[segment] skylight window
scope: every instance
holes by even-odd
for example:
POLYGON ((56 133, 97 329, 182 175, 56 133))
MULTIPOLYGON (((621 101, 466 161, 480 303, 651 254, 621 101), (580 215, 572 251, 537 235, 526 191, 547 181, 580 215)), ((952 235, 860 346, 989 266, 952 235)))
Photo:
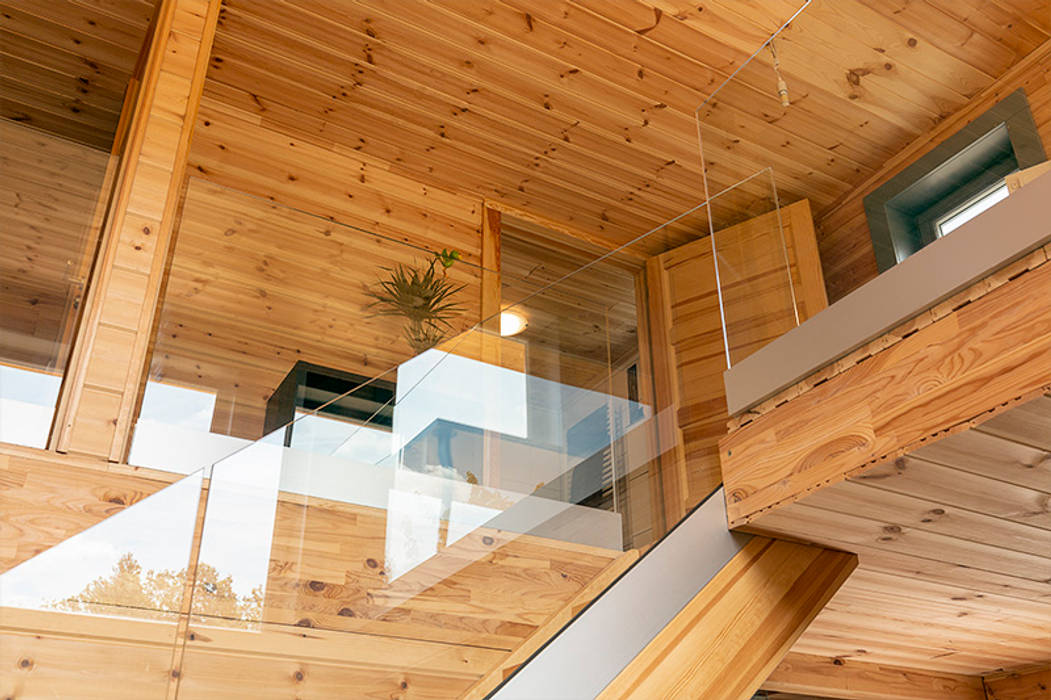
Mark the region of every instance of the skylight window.
POLYGON ((983 191, 952 210, 936 221, 936 230, 939 237, 946 235, 1008 197, 1009 192, 1006 183, 1001 181, 983 191))

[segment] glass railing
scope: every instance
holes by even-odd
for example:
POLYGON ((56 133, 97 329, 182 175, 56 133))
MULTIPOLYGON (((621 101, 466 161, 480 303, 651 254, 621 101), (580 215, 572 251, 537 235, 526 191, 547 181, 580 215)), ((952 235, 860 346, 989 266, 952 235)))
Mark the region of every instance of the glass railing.
MULTIPOLYGON (((319 308, 281 299, 284 261, 255 249, 244 270, 203 268, 182 273, 178 247, 129 461, 153 475, 174 472, 175 483, 0 575, 1 625, 23 638, 56 633, 72 659, 103 653, 117 641, 128 648, 126 670, 143 698, 175 688, 178 697, 211 697, 223 691, 232 671, 250 687, 361 688, 384 695, 415 687, 423 696, 457 697, 489 688, 511 650, 547 639, 550 620, 566 620, 720 481, 692 437, 704 401, 696 387, 718 396, 726 363, 707 208, 699 206, 614 252, 591 249, 508 216, 502 269, 485 271, 468 260, 457 260, 268 204, 270 220, 249 222, 238 205, 246 195, 222 190, 232 209, 210 211, 206 229, 271 236, 270 224, 298 221, 319 240, 341 235, 386 257, 361 255, 349 301, 332 316, 359 330, 363 346, 376 349, 366 371, 355 347, 334 347, 330 359, 290 343, 282 366, 271 369, 252 348, 283 334, 217 337, 215 321, 250 318, 255 303, 315 319, 319 308), (478 303, 464 300, 447 322, 419 317, 379 298, 397 274, 430 274, 432 284, 477 298, 483 272, 500 274, 501 312, 478 322, 478 303), (232 403, 222 393, 255 384, 232 403), (264 295, 251 276, 272 280, 264 295)), ((186 226, 195 219, 192 182, 178 246, 194 241, 186 226)), ((103 684, 113 678, 105 663, 80 681, 103 684)), ((752 249, 777 242, 773 235, 749 239, 752 249)), ((34 677, 45 680, 64 671, 41 668, 34 677)), ((323 262, 313 277, 329 283, 323 262)), ((734 229, 719 231, 730 247, 734 229)))

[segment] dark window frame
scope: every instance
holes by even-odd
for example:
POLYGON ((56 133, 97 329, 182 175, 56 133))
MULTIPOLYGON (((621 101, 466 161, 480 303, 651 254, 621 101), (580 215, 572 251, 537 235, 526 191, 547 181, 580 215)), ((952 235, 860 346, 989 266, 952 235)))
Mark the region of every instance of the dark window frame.
POLYGON ((879 271, 883 272, 937 238, 935 223, 940 216, 1012 172, 1045 162, 1046 154, 1023 88, 1019 88, 889 180, 864 198, 864 207, 879 271), (988 163, 976 161, 977 172, 946 195, 934 185, 940 171, 965 163, 969 156, 988 159, 988 163), (929 204, 917 211, 898 206, 903 198, 922 199, 925 187, 928 191, 929 204), (1010 152, 1008 158, 1003 152, 1005 145, 1010 152))

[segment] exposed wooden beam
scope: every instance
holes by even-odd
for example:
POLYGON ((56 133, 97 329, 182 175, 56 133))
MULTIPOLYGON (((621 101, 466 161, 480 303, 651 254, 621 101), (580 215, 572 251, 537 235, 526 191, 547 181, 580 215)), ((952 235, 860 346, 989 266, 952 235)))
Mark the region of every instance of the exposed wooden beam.
POLYGON ((788 654, 763 684, 763 690, 802 694, 845 700, 942 700, 947 697, 969 700, 985 700, 981 677, 942 673, 863 662, 837 657, 826 657, 792 652, 788 654))
POLYGON ((638 550, 632 549, 611 562, 606 568, 544 623, 540 626, 492 670, 481 678, 462 695, 460 700, 482 700, 498 685, 526 661, 577 614, 608 587, 639 558, 638 550))
POLYGON ((82 319, 56 414, 53 447, 59 451, 82 453, 120 462, 144 377, 149 341, 169 251, 189 145, 203 88, 220 5, 219 0, 163 0, 144 64, 141 85, 135 100, 124 106, 131 111, 128 133, 102 237, 97 263, 92 273, 82 319))
POLYGON ((729 700, 750 698, 803 631, 856 567, 856 555, 759 537, 746 545, 613 681, 599 697, 605 699, 635 697, 717 697, 729 700))
POLYGON ((836 483, 917 448, 932 438, 965 430, 1018 403, 1038 396, 1051 380, 1051 270, 1046 250, 1028 258, 1033 267, 902 339, 895 344, 732 431, 719 444, 731 526, 742 526, 772 508, 793 502, 814 489, 836 483))
POLYGON ((1039 667, 986 675, 984 678, 985 690, 988 700, 1043 700, 1051 696, 1051 665, 1046 665, 1039 667))

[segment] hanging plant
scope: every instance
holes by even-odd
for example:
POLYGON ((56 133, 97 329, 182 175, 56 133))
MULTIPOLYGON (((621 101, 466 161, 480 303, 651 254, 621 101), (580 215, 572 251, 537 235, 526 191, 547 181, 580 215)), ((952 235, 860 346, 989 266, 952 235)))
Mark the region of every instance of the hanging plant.
POLYGON ((383 316, 400 316, 406 319, 404 331, 406 338, 413 350, 418 354, 440 343, 452 327, 449 321, 464 311, 464 307, 452 298, 467 286, 457 285, 447 278, 448 269, 462 257, 459 251, 443 249, 440 253, 436 253, 424 267, 399 264, 392 268, 383 268, 387 273, 386 277, 380 279, 377 289, 369 289, 366 294, 375 300, 368 305, 375 310, 375 314, 383 316))

